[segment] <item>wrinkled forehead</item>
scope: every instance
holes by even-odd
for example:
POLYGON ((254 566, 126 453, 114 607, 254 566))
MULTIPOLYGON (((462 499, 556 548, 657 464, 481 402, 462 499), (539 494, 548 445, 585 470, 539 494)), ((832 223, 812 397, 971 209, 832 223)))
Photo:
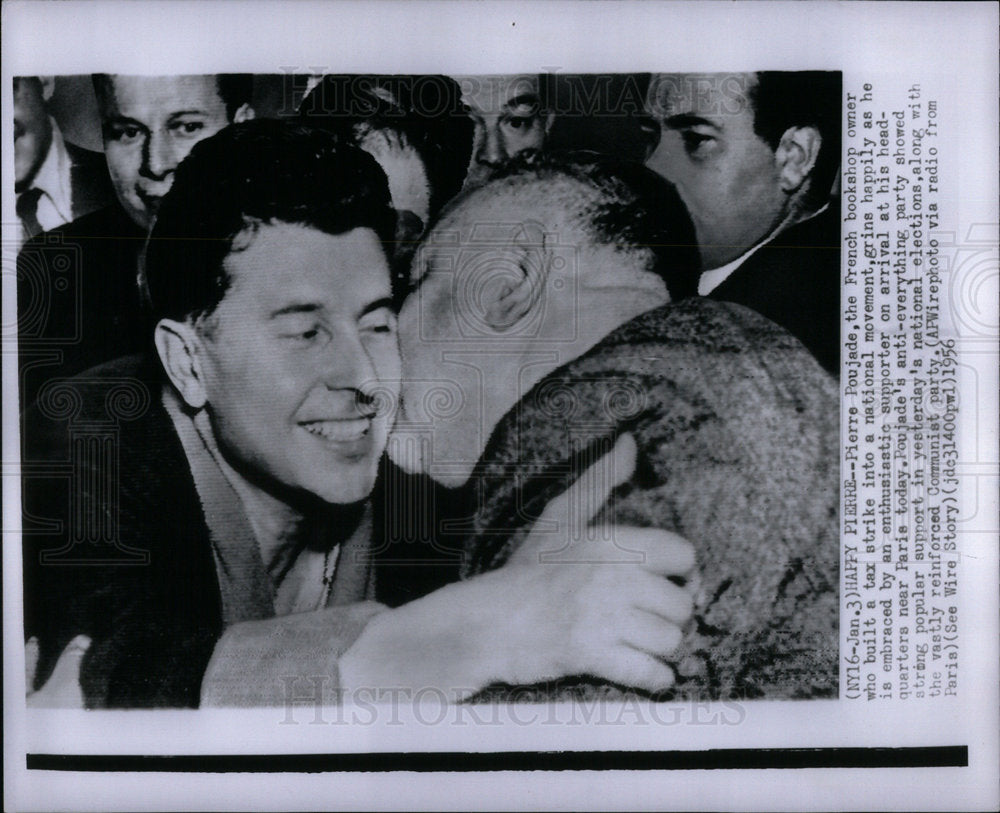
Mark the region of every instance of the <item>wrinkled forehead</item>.
POLYGON ((539 76, 535 74, 521 74, 519 75, 496 75, 454 76, 455 81, 459 84, 462 102, 481 115, 497 114, 517 106, 530 106, 538 109, 540 102, 540 89, 539 76))
POLYGON ((574 207, 580 206, 579 191, 571 181, 562 183, 534 178, 512 182, 498 181, 478 189, 459 203, 444 216, 423 241, 415 257, 411 271, 411 283, 416 284, 431 270, 458 273, 477 265, 483 256, 501 256, 505 250, 515 246, 527 247, 543 243, 550 248, 565 244, 577 245, 580 241, 579 229, 572 227, 574 207))
POLYGON ((699 117, 712 117, 738 114, 751 109, 749 93, 756 83, 755 73, 666 73, 652 75, 646 99, 646 112, 658 119, 689 115, 699 117))
POLYGON ((99 105, 104 115, 115 115, 154 111, 164 113, 192 110, 204 112, 225 111, 225 104, 219 93, 216 75, 156 76, 138 76, 112 75, 97 82, 99 105))

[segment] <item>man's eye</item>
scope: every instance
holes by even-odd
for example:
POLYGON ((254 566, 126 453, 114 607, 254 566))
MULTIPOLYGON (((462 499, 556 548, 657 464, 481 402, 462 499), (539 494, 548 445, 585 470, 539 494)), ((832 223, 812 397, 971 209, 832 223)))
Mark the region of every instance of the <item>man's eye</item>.
POLYGON ((506 119, 505 123, 511 128, 516 130, 521 129, 528 129, 534 124, 536 117, 532 115, 530 116, 511 116, 506 119))
POLYGON ((173 129, 184 135, 193 135, 201 132, 204 128, 204 123, 200 121, 184 121, 173 124, 173 129))
POLYGON ((638 120, 640 131, 640 136, 645 148, 647 160, 651 156, 658 146, 661 139, 661 128, 659 123, 650 117, 643 117, 638 120))
POLYGON ((714 141, 714 137, 692 130, 684 130, 681 134, 685 149, 688 153, 693 155, 702 151, 709 145, 709 143, 714 141))
POLYGON ((395 331, 395 322, 385 321, 371 324, 366 327, 367 331, 377 334, 389 334, 395 331))
POLYGON ((132 125, 114 125, 109 128, 107 132, 110 139, 116 141, 124 143, 129 143, 137 140, 142 134, 142 128, 132 125))
POLYGON ((384 310, 368 316, 361 322, 361 329, 369 333, 386 335, 394 333, 396 328, 396 315, 387 309, 384 310))
POLYGON ((650 140, 654 139, 659 140, 661 132, 661 126, 655 119, 650 116, 641 116, 636 120, 644 137, 650 140))
POLYGON ((309 344, 317 342, 321 338, 322 332, 320 326, 317 325, 306 328, 287 332, 282 334, 284 338, 299 344, 309 344))

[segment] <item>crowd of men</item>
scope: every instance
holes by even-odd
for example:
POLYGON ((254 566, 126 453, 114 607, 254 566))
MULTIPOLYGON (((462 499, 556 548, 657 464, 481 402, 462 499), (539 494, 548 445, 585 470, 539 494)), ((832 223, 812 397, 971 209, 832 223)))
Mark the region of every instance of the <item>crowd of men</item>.
POLYGON ((531 686, 534 697, 599 689, 702 698, 836 696, 839 222, 834 182, 839 164, 840 75, 803 73, 650 76, 642 121, 650 137, 646 166, 611 154, 549 148, 558 117, 545 76, 324 77, 305 95, 294 118, 256 118, 252 76, 94 76, 106 161, 68 145, 48 110, 51 80, 25 76, 14 86, 18 210, 26 241, 18 259, 19 384, 23 414, 25 613, 30 704, 105 707, 276 705, 304 697, 336 703, 352 693, 433 687, 456 702, 531 686))

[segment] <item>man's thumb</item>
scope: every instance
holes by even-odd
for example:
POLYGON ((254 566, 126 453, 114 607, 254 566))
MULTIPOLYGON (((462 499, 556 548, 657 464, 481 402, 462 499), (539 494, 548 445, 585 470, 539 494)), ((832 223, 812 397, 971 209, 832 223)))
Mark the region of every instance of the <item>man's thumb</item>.
POLYGON ((588 466, 581 476, 561 495, 551 502, 543 514, 544 518, 567 523, 571 531, 571 538, 578 539, 583 536, 583 532, 605 506, 613 490, 631 478, 636 466, 637 446, 631 434, 626 433, 620 436, 614 447, 588 466))

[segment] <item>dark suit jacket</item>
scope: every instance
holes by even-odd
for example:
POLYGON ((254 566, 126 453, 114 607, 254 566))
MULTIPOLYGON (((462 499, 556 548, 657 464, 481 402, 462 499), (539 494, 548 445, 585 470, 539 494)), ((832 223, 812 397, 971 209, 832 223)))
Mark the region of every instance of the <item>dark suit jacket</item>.
POLYGON ((116 203, 27 241, 19 253, 17 267, 20 388, 22 409, 31 404, 43 385, 52 378, 69 376, 121 356, 142 351, 151 343, 151 330, 144 315, 137 286, 137 263, 145 235, 116 203))
POLYGON ((827 371, 840 376, 840 285, 841 275, 840 264, 841 248, 839 206, 832 203, 827 210, 782 232, 771 242, 761 247, 708 296, 714 300, 732 302, 749 307, 785 328, 808 348, 827 371))
MULTIPOLYGON (((60 653, 74 636, 86 633, 94 642, 82 661, 81 684, 87 707, 197 707, 204 672, 223 629, 222 601, 207 522, 183 447, 160 400, 160 379, 155 360, 136 356, 116 360, 67 379, 54 380, 23 418, 22 468, 25 635, 40 640, 36 689, 48 678, 60 653)), ((411 478, 385 461, 374 496, 375 545, 364 558, 343 557, 339 570, 365 573, 371 561, 380 588, 375 598, 390 605, 409 601, 457 577, 457 553, 432 543, 427 530, 447 505, 445 498, 433 499, 428 483, 411 478)), ((335 582, 333 600, 344 605, 370 597, 351 594, 354 583, 347 572, 335 582)), ((344 641, 357 631, 349 605, 339 619, 344 641)))
MULTIPOLYGON (((551 373, 530 390, 496 427, 472 476, 480 492, 474 531, 467 542, 466 576, 501 566, 549 501, 567 488, 623 431, 633 433, 640 452, 634 477, 615 492, 609 512, 620 523, 661 528, 682 534, 695 546, 701 582, 696 594, 695 618, 674 657, 678 673, 677 697, 702 699, 836 697, 838 682, 838 510, 839 413, 837 385, 793 336, 746 308, 697 298, 649 311, 616 330, 586 354, 551 373)), ((592 682, 582 681, 572 691, 595 690, 592 682)), ((551 688, 536 687, 544 697, 551 688)))
POLYGON ((89 635, 94 642, 81 663, 81 684, 87 707, 197 707, 202 676, 222 628, 221 602, 207 526, 185 454, 162 403, 152 367, 133 358, 117 361, 73 379, 54 382, 24 418, 23 466, 25 635, 39 638, 40 654, 35 687, 43 685, 65 645, 77 634, 89 635))

